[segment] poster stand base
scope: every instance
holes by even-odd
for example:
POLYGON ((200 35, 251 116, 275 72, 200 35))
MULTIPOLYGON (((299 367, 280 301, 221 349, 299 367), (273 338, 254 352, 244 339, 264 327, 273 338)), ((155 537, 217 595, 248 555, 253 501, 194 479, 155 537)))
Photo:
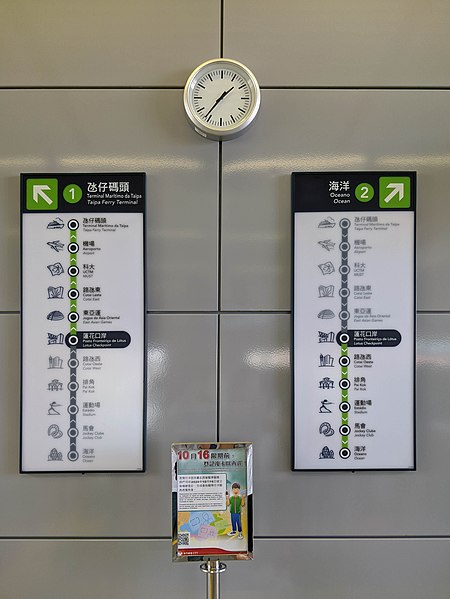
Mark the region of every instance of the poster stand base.
POLYGON ((200 566, 200 569, 207 575, 206 588, 206 595, 207 599, 220 599, 220 574, 225 571, 227 566, 223 563, 218 560, 209 560, 200 566))

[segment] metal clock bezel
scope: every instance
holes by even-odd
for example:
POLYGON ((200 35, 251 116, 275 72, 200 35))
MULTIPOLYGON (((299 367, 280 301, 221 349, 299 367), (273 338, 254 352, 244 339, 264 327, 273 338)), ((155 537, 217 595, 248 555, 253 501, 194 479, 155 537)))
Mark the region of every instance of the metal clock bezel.
POLYGON ((216 58, 205 62, 201 64, 192 72, 187 81, 184 90, 183 99, 185 111, 189 122, 196 132, 205 138, 217 141, 223 141, 233 139, 245 132, 254 121, 258 113, 260 107, 261 95, 259 85, 257 80, 253 73, 243 64, 235 60, 224 58, 216 58), (239 122, 232 126, 224 127, 213 126, 206 123, 198 117, 193 105, 193 91, 197 81, 207 73, 220 67, 221 65, 225 68, 237 73, 246 80, 249 86, 251 102, 249 111, 239 122))

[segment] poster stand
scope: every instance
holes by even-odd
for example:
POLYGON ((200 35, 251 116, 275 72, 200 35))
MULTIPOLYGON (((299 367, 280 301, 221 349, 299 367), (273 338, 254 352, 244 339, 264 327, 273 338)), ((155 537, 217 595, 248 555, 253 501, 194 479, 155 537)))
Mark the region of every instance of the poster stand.
POLYGON ((171 448, 172 464, 172 557, 174 562, 191 561, 214 562, 218 560, 248 560, 253 558, 253 467, 252 463, 253 447, 251 443, 241 442, 227 442, 211 443, 174 443, 171 448))
POLYGON ((174 562, 201 561, 200 569, 206 576, 206 599, 220 599, 220 574, 226 570, 225 560, 253 560, 253 443, 239 442, 190 443, 174 443, 171 448, 172 468, 172 558, 174 562))
POLYGON ((223 563, 218 560, 209 560, 200 566, 201 571, 207 575, 206 584, 206 595, 207 599, 220 599, 220 574, 226 570, 227 566, 223 563))

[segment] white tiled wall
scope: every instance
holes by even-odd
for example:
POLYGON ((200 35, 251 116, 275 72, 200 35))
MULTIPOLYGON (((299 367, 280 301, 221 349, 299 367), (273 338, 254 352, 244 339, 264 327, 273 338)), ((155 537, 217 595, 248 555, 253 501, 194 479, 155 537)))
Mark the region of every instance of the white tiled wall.
POLYGON ((218 425, 221 440, 242 438, 255 443, 255 561, 232 564, 222 578, 223 594, 237 597, 290 598, 447 599, 449 586, 450 498, 450 407, 448 396, 450 373, 450 242, 450 104, 449 100, 450 4, 443 0, 340 0, 158 0, 79 0, 2 0, 0 26, 0 595, 9 599, 197 597, 204 593, 203 575, 195 564, 171 564, 170 442, 216 439, 218 425), (19 172, 79 172, 145 170, 148 183, 148 469, 145 474, 19 475, 19 335, 20 315, 19 172), (290 173, 295 170, 418 170, 417 281, 418 285, 417 472, 292 473, 290 469, 290 173), (203 140, 191 130, 182 112, 182 89, 189 72, 202 61, 219 56, 222 44, 224 55, 247 63, 263 85, 261 112, 247 135, 221 145, 203 140))

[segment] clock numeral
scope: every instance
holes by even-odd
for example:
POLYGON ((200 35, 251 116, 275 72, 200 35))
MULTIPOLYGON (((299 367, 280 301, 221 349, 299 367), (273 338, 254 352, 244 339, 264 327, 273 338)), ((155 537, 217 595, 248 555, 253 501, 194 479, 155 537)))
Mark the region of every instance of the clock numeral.
POLYGON ((238 89, 241 89, 247 86, 246 85, 245 83, 241 85, 241 87, 240 85, 238 89))
POLYGON ((235 82, 234 81, 237 76, 238 75, 234 74, 231 80, 231 82, 235 82))
POLYGON ((197 83, 199 84, 197 85, 203 89, 205 89, 205 85, 204 87, 201 83, 197 83))

